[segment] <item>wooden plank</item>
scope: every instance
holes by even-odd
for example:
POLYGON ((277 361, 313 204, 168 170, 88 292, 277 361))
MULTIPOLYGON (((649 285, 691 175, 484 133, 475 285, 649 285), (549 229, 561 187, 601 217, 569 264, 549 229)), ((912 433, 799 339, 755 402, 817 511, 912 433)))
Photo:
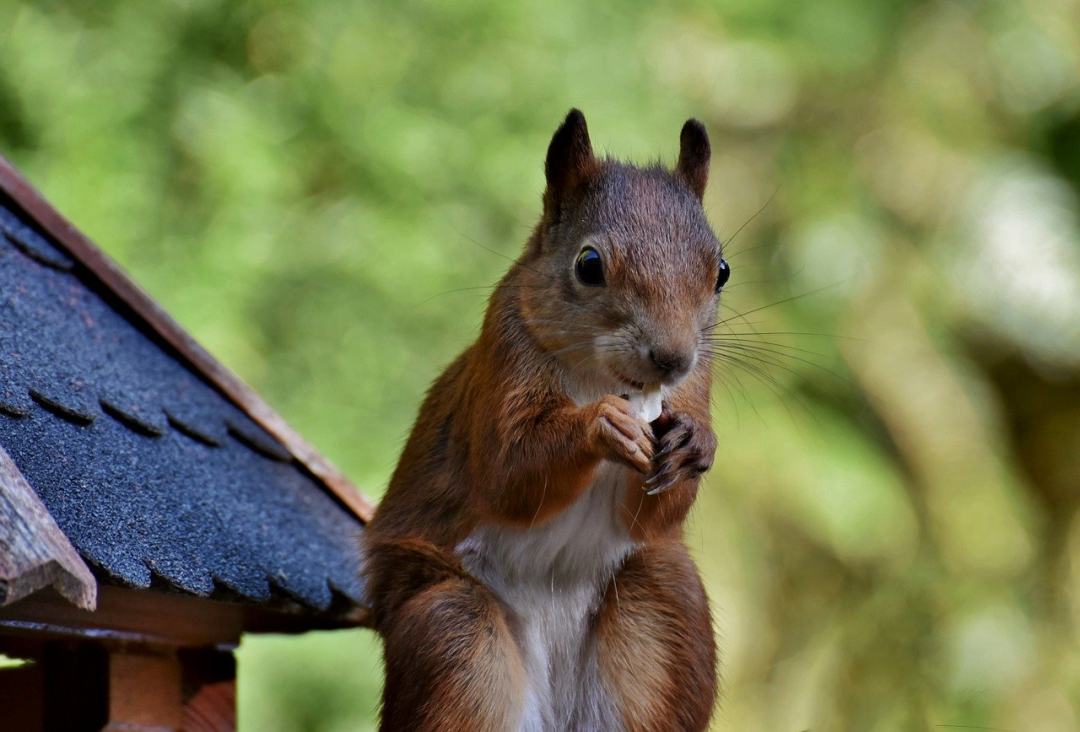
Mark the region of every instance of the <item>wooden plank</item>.
POLYGON ((299 608, 272 608, 231 602, 223 602, 151 590, 136 590, 104 585, 99 588, 97 611, 89 612, 73 607, 53 591, 45 590, 9 607, 0 608, 0 646, 5 635, 26 638, 74 638, 90 639, 111 645, 136 643, 154 647, 197 648, 208 647, 230 648, 239 643, 241 633, 301 633, 310 630, 355 627, 369 620, 368 613, 352 613, 340 616, 318 616, 299 608))
POLYGON ((0 446, 0 606, 9 605, 51 585, 70 602, 85 610, 91 610, 96 606, 97 584, 92 574, 5 450, 0 446))
POLYGON ((50 637, 89 638, 116 645, 137 643, 152 647, 201 646, 238 643, 242 631, 243 609, 234 603, 221 603, 152 591, 127 590, 103 585, 99 593, 97 610, 87 613, 59 600, 54 593, 42 592, 12 606, 0 609, 0 634, 5 633, 50 637))
POLYGON ((374 506, 329 460, 320 454, 294 430, 249 386, 218 362, 110 259, 45 200, 4 157, 0 156, 0 187, 26 214, 32 218, 109 290, 198 373, 271 434, 347 508, 365 524, 373 516, 374 506))

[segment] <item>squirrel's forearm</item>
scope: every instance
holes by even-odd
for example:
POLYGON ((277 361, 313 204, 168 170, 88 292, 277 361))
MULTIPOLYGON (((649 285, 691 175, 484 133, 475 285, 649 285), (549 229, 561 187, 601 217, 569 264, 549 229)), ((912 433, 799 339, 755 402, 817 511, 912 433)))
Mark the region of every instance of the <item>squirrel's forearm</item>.
POLYGON ((476 487, 484 511, 494 519, 509 523, 535 523, 558 513, 575 500, 589 484, 601 457, 592 434, 590 409, 567 405, 520 420, 503 435, 490 434, 487 440, 476 444, 473 451, 473 458, 476 487))

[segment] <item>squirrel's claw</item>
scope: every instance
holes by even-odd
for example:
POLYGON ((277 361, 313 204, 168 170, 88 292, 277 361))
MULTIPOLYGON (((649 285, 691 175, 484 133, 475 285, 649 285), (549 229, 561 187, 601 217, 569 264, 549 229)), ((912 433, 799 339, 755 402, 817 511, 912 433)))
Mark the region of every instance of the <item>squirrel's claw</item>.
POLYGON ((711 466, 715 440, 707 429, 702 429, 686 414, 665 410, 662 421, 654 422, 654 428, 658 433, 659 448, 653 457, 654 471, 642 486, 647 495, 657 495, 667 491, 683 481, 697 478, 711 466))
POLYGON ((658 495, 667 491, 674 487, 678 481, 674 478, 669 478, 660 484, 645 490, 646 495, 653 496, 658 495))

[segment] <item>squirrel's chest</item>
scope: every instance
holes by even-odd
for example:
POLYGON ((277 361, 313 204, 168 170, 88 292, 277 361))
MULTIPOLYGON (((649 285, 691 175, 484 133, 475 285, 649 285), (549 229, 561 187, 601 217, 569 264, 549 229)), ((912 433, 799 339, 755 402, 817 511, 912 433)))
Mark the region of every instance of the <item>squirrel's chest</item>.
POLYGON ((621 513, 628 480, 627 468, 606 461, 600 466, 592 483, 573 504, 558 515, 540 524, 523 529, 496 525, 481 525, 457 546, 457 552, 471 572, 499 594, 511 594, 514 587, 538 585, 565 589, 582 584, 593 586, 605 583, 633 546, 621 513))
POLYGON ((627 521, 620 515, 629 478, 625 467, 605 462, 598 471, 592 485, 565 511, 542 525, 519 531, 498 526, 482 526, 458 546, 458 552, 469 571, 483 582, 515 613, 520 648, 529 678, 529 697, 523 729, 574 729, 603 711, 606 700, 596 675, 595 659, 589 656, 588 625, 614 573, 635 546, 626 529, 627 521))

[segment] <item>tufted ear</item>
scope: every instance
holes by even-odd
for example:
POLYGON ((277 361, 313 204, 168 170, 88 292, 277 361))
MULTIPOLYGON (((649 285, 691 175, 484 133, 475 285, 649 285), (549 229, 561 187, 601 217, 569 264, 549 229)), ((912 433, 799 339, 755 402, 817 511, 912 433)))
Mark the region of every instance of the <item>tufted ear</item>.
POLYGON ((581 111, 575 108, 570 111, 550 141, 545 164, 547 186, 544 196, 544 209, 546 215, 553 215, 566 197, 598 171, 599 165, 593 154, 585 118, 581 111))
POLYGON ((708 179, 711 150, 709 139, 704 125, 696 119, 688 119, 683 127, 680 136, 680 150, 676 173, 689 187, 695 194, 699 200, 702 199, 708 179))

